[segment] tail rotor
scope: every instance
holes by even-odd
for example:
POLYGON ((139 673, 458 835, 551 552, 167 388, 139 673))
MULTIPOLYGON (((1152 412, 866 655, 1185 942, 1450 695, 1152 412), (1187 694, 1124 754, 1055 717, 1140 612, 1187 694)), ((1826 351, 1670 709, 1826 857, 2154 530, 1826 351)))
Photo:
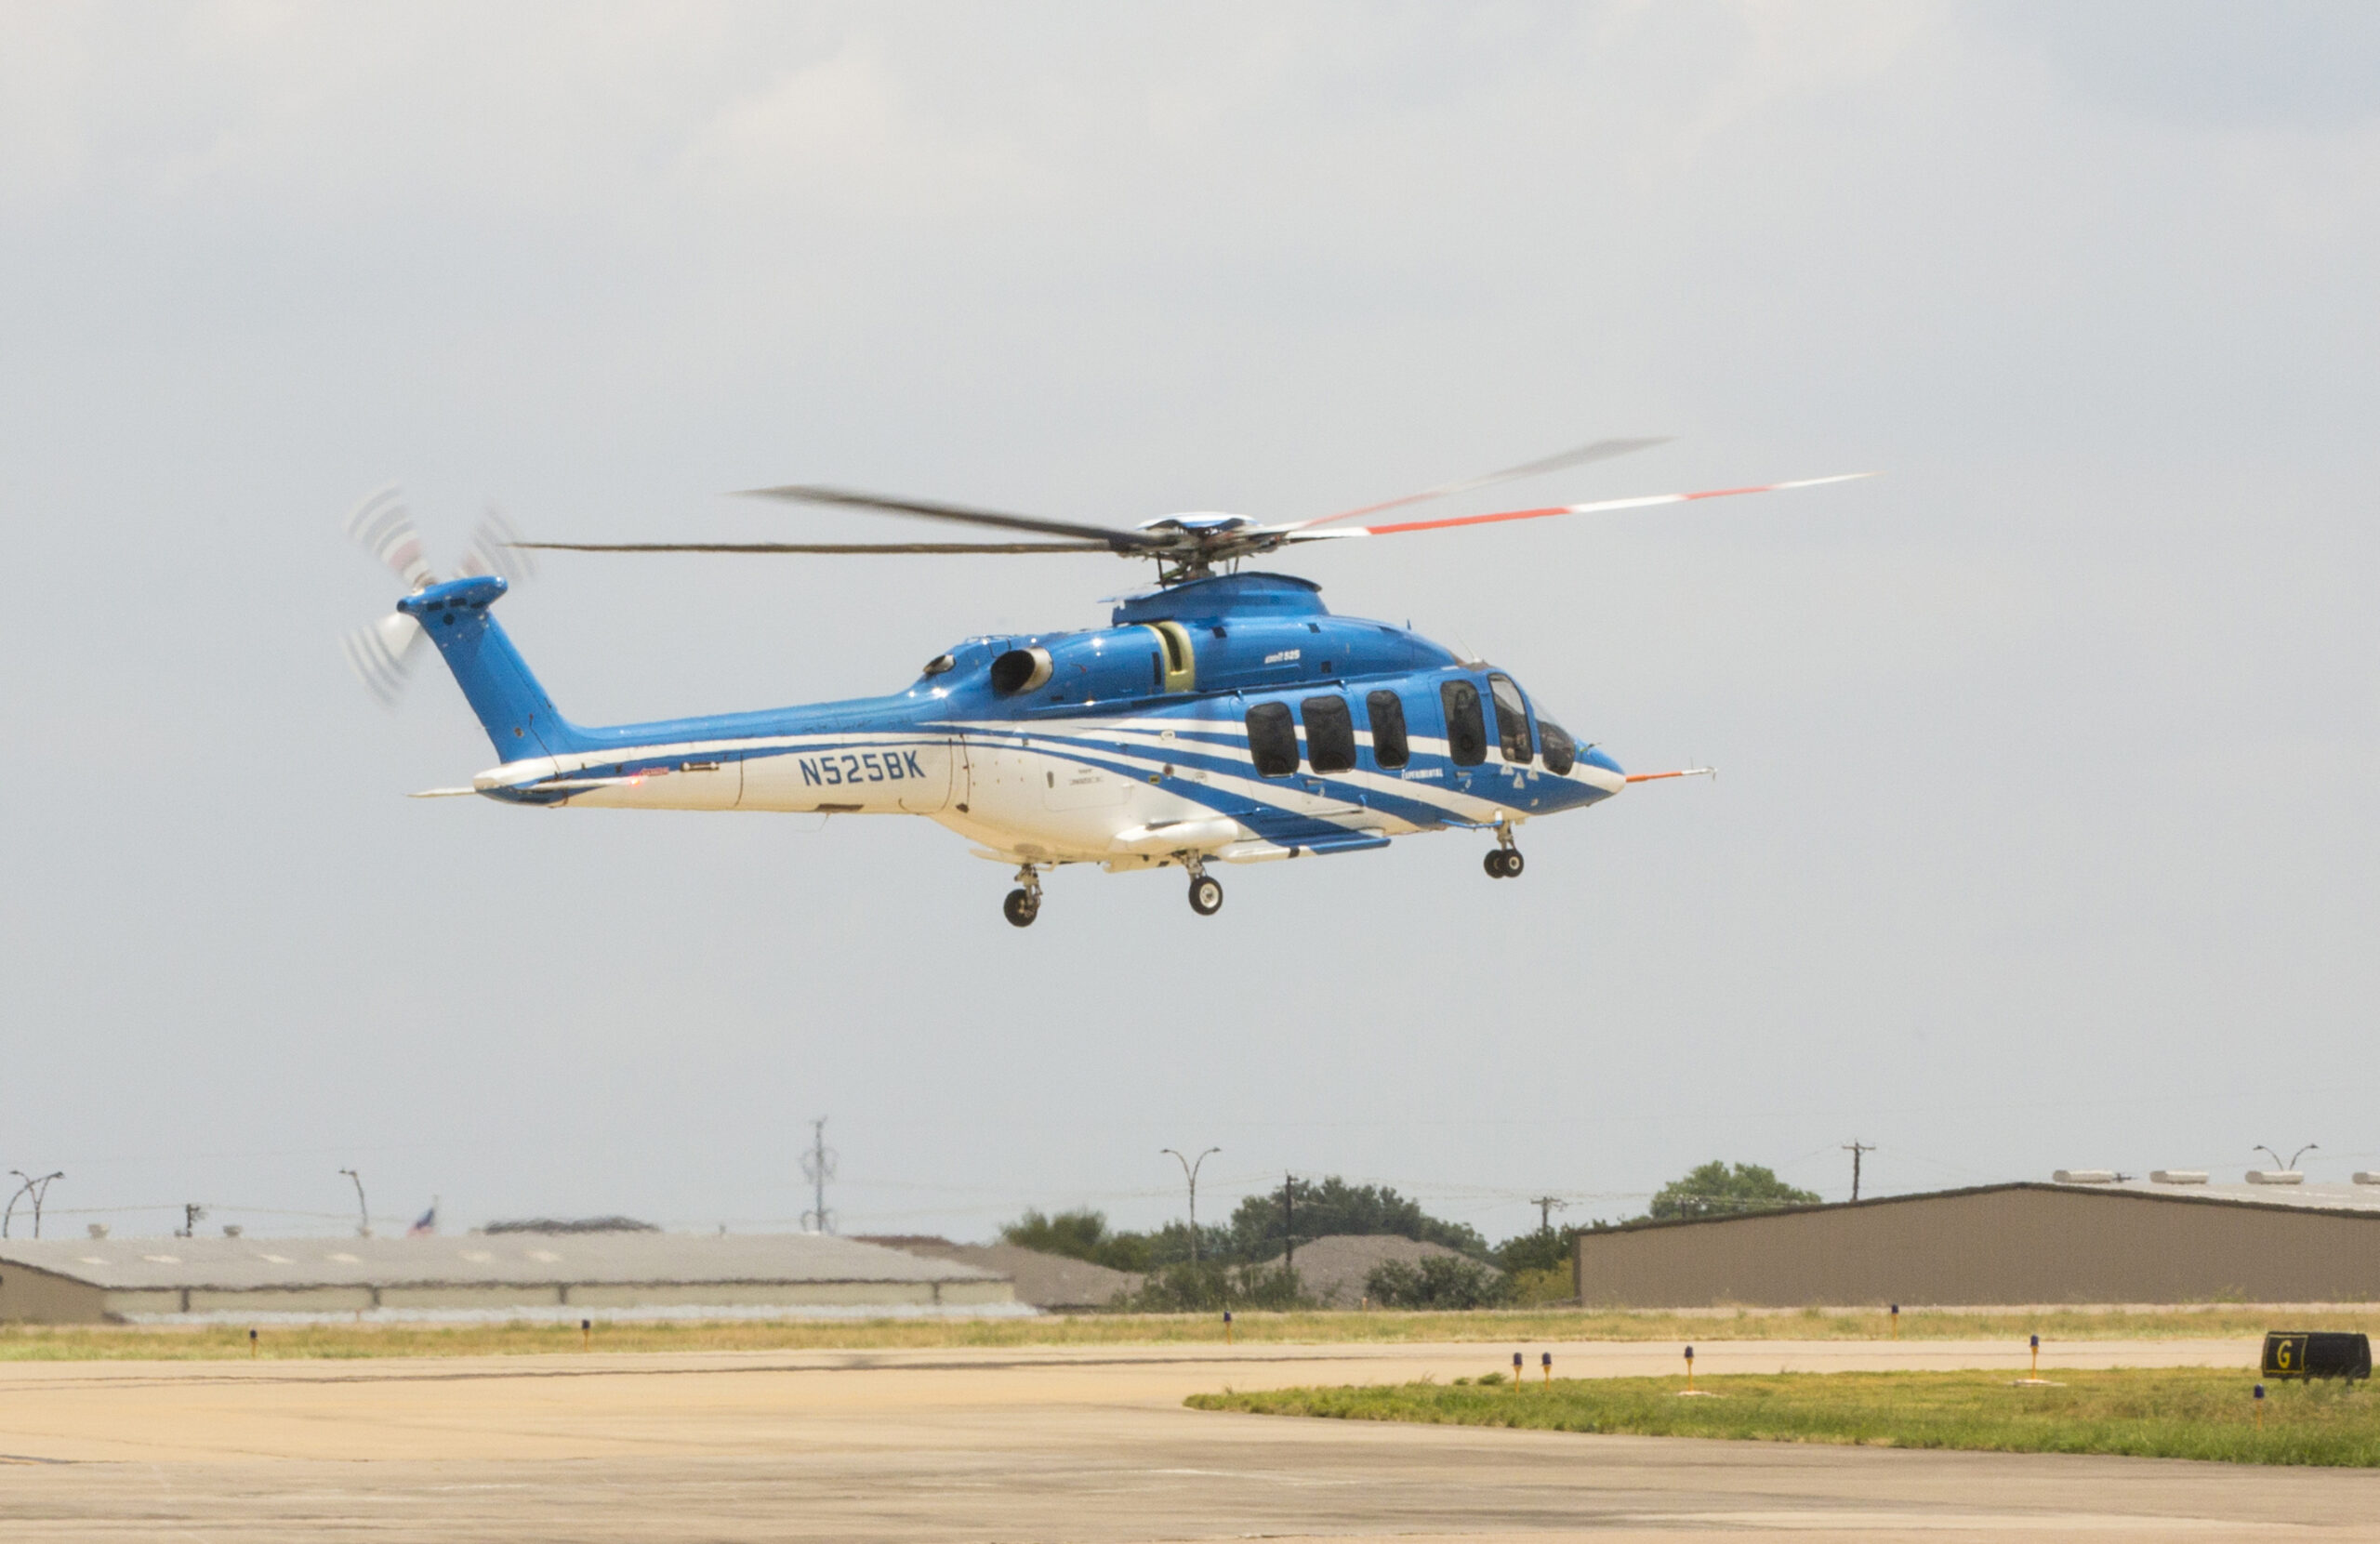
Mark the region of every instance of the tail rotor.
MULTIPOLYGON (((404 585, 408 595, 438 582, 400 489, 393 484, 376 491, 357 508, 345 525, 348 536, 377 560, 404 585)), ((393 612, 341 639, 342 654, 360 681, 384 706, 394 706, 402 695, 424 636, 420 625, 410 616, 393 612)), ((491 507, 477 523, 458 566, 457 577, 495 575, 515 584, 534 574, 534 561, 514 545, 519 538, 497 510, 491 507)))

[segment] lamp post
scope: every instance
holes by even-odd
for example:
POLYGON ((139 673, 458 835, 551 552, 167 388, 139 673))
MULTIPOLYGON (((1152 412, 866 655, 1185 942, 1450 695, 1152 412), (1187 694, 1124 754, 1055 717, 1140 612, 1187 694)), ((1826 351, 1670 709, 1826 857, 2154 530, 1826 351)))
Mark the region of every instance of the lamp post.
POLYGON ((1221 1152, 1220 1147, 1210 1147, 1198 1155, 1196 1160, 1187 1158, 1178 1151, 1170 1148, 1161 1150, 1161 1155, 1174 1155, 1184 1170, 1188 1192, 1189 1228, 1193 1265, 1199 1262, 1199 1238, 1196 1218, 1196 1184, 1197 1173, 1205 1157, 1221 1152))
POLYGON ((40 1223, 43 1203, 47 1184, 56 1179, 63 1177, 61 1170, 37 1177, 30 1176, 20 1170, 10 1170, 11 1174, 23 1181, 11 1198, 5 1214, 0 1214, 0 1236, 6 1236, 18 1200, 31 1194, 35 1239, 40 1236, 40 1223))
POLYGON ((351 1168, 341 1168, 338 1172, 350 1179, 353 1183, 358 1198, 360 1220, 358 1233, 359 1237, 371 1237, 368 1207, 359 1173, 351 1168))

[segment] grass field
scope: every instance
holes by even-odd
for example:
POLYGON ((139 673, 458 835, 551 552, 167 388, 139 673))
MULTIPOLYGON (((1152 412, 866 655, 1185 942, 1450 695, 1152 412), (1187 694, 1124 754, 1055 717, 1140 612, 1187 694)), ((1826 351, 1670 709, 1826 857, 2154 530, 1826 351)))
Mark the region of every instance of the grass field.
MULTIPOLYGON (((1239 1343, 1548 1342, 1569 1341, 1871 1340, 1888 1337, 1889 1321, 1881 1312, 1815 1311, 1707 1314, 1534 1310, 1461 1313, 1240 1313, 1232 1329, 1239 1343)), ((795 1351, 1223 1343, 1220 1316, 1103 1313, 1005 1320, 801 1320, 602 1324, 592 1331, 592 1349, 609 1352, 795 1351)), ((1899 1335, 1906 1340, 1998 1339, 2018 1342, 2037 1332, 2046 1341, 2258 1337, 2278 1322, 2270 1310, 2217 1305, 2169 1310, 2058 1309, 2035 1313, 1905 1311, 1899 1335)), ((583 1347, 576 1326, 525 1322, 453 1326, 404 1325, 262 1326, 257 1348, 262 1356, 285 1358, 358 1358, 567 1353, 583 1347)), ((0 1361, 246 1358, 250 1353, 246 1326, 0 1326, 0 1361)), ((2380 1309, 2369 1312, 2283 1313, 2289 1327, 2380 1332, 2380 1309)))
POLYGON ((1187 1402, 1193 1408, 1282 1415, 1594 1432, 2040 1453, 2106 1454, 2255 1463, 2380 1467, 2380 1392, 2339 1384, 2269 1384, 2262 1430, 2253 1410, 2251 1373, 2215 1369, 2058 1371, 2055 1387, 2017 1387, 2006 1374, 1909 1372, 1736 1376, 1698 1379, 1696 1387, 1725 1397, 1679 1398, 1683 1379, 1611 1379, 1519 1383, 1411 1384, 1196 1395, 1187 1402))

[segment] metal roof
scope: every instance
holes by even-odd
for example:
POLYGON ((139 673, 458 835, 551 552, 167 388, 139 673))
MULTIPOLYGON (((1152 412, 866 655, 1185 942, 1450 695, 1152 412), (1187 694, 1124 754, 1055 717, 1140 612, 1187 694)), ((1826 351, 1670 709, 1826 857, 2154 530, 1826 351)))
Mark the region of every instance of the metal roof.
POLYGON ((1698 1217, 1631 1220, 1605 1232, 1684 1227, 1703 1227, 1834 1211, 1883 1207, 2014 1191, 2032 1191, 2206 1206, 2250 1207, 2263 1209, 2338 1212, 2380 1216, 2380 1187, 2351 1185, 2267 1185, 2172 1184, 2131 1180, 2109 1183, 2017 1181, 1937 1191, 1902 1193, 1844 1202, 1825 1202, 1698 1217))
POLYGON ((237 1290, 341 1286, 601 1285, 767 1283, 928 1283, 1005 1279, 995 1273, 826 1234, 623 1234, 561 1235, 518 1234, 339 1239, 135 1238, 0 1241, 0 1264, 33 1268, 112 1289, 201 1287, 237 1290))
POLYGON ((2082 1191, 2151 1195, 2165 1198, 2216 1200, 2270 1206, 2380 1212, 2380 1186, 2306 1183, 2277 1185, 2218 1182, 2173 1184, 2135 1178, 2105 1183, 2069 1183, 2056 1188, 2082 1191))

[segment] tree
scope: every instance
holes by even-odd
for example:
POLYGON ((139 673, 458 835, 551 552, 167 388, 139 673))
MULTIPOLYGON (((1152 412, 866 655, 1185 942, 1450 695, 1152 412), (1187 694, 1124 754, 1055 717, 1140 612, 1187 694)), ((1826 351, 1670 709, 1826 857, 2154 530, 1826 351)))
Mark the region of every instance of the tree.
POLYGON ((1108 1241, 1104 1214, 1086 1207, 1047 1216, 1037 1208, 1027 1208, 1021 1218, 1000 1229, 1004 1241, 1029 1249, 1086 1260, 1096 1260, 1103 1243, 1108 1241))
MULTIPOLYGON (((1091 1262, 1117 1270, 1144 1273, 1193 1259, 1189 1231, 1183 1223, 1174 1221, 1150 1234, 1109 1231, 1104 1213, 1084 1207, 1050 1216, 1030 1207, 1020 1218, 1000 1229, 1003 1241, 1025 1247, 1091 1262)), ((1228 1235, 1224 1229, 1201 1227, 1199 1254, 1213 1256, 1227 1252, 1228 1235)))
POLYGON ((1648 1217, 1658 1220, 1723 1216, 1819 1203, 1819 1194, 1785 1184, 1769 1168, 1713 1160, 1666 1185, 1652 1197, 1648 1217))
MULTIPOLYGON (((1445 1246, 1475 1258, 1488 1254, 1485 1239, 1474 1228, 1430 1216, 1415 1202, 1382 1185, 1351 1185, 1336 1175, 1319 1181, 1295 1180, 1291 1193, 1296 1237, 1300 1241, 1342 1234, 1394 1234, 1445 1246)), ((1286 1235, 1282 1192, 1278 1188, 1242 1199, 1228 1223, 1233 1257, 1250 1260, 1269 1260, 1283 1253, 1286 1235)))

